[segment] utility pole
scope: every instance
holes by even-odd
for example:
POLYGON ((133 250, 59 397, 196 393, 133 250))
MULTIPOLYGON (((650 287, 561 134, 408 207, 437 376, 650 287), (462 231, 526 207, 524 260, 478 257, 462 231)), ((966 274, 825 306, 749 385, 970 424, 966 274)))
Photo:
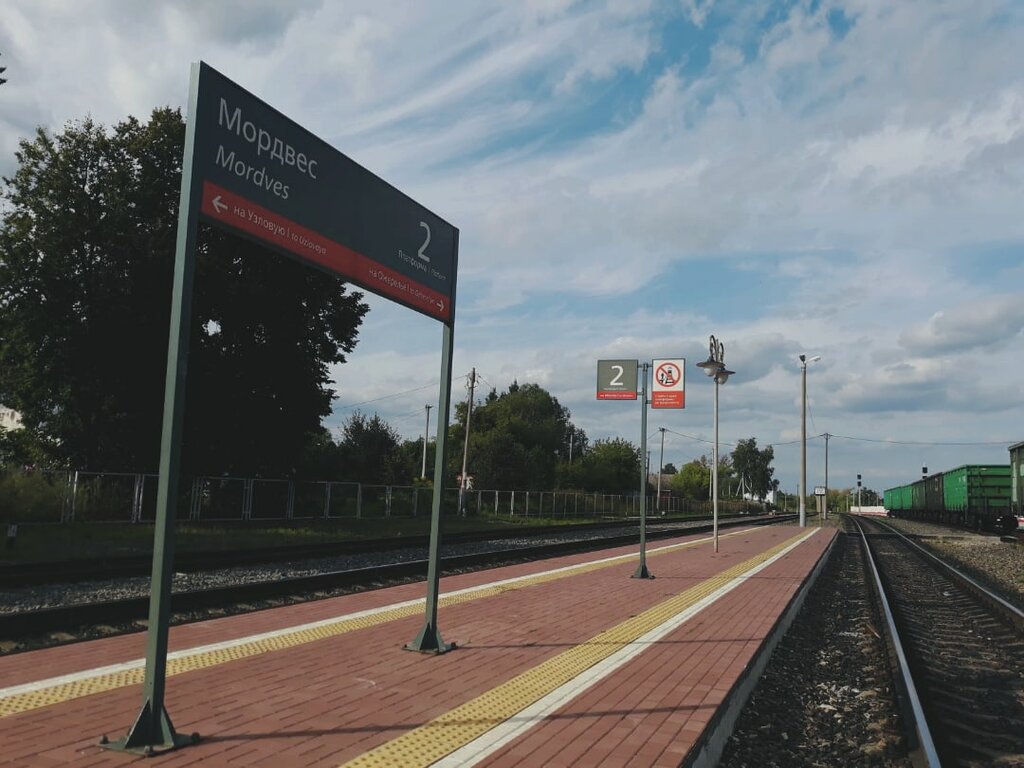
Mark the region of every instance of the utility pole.
POLYGON ((425 405, 426 415, 426 422, 424 434, 421 475, 421 479, 426 479, 427 448, 427 444, 429 431, 429 416, 432 406, 428 404, 425 405))
POLYGON ((824 435, 825 439, 825 486, 824 509, 824 520, 828 520, 828 492, 829 488, 828 477, 829 449, 829 440, 831 436, 827 431, 824 435))
POLYGON ((468 445, 470 430, 470 424, 473 407, 476 376, 474 367, 472 369, 467 382, 467 386, 469 390, 469 397, 467 406, 466 429, 462 467, 460 482, 459 501, 459 514, 465 516, 464 500, 467 481, 467 469, 468 445))

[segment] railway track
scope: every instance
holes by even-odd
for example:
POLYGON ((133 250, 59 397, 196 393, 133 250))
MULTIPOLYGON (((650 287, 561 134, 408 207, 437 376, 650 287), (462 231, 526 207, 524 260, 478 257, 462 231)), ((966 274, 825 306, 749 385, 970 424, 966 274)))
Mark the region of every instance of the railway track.
MULTIPOLYGON (((289 578, 233 584, 228 586, 174 593, 172 600, 172 621, 178 623, 261 608, 270 605, 320 598, 341 592, 372 588, 426 578, 427 560, 419 559, 289 578)), ((148 596, 115 600, 78 603, 37 610, 0 614, 0 641, 19 642, 18 651, 96 636, 96 627, 104 627, 104 635, 137 631, 148 615, 149 603, 148 596)), ((443 575, 482 569, 503 564, 541 559, 571 553, 636 543, 638 534, 632 530, 605 537, 573 540, 443 557, 440 564, 443 575)), ((720 522, 719 527, 784 522, 789 517, 774 517, 720 522)), ((682 532, 679 527, 648 528, 647 538, 654 539, 676 536, 682 532)), ((686 526, 685 533, 699 533, 712 530, 707 526, 686 526)))
MULTIPOLYGON (((300 545, 223 550, 177 552, 175 556, 175 571, 188 573, 207 570, 213 567, 224 568, 372 552, 386 552, 402 549, 426 548, 429 544, 429 535, 342 541, 300 545)), ((145 554, 119 557, 22 563, 14 562, 0 562, 0 588, 16 588, 93 579, 120 578, 150 575, 153 556, 145 554)), ((618 528, 625 529, 637 527, 637 520, 621 520, 558 526, 519 526, 505 530, 491 530, 444 534, 444 543, 448 545, 533 537, 568 531, 583 533, 618 528)), ((723 526, 730 522, 754 523, 785 518, 744 517, 719 521, 723 526)), ((649 533, 656 530, 656 523, 648 522, 649 533)), ((700 518, 689 518, 691 522, 700 518)))
POLYGON ((879 521, 856 520, 875 570, 890 622, 890 641, 901 668, 905 717, 915 723, 920 763, 932 766, 1024 766, 1024 613, 879 521))

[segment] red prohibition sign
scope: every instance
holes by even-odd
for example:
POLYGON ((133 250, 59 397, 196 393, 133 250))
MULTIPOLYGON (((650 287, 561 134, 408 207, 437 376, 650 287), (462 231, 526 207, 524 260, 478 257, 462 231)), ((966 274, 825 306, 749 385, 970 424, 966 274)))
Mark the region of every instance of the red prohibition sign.
POLYGON ((669 387, 675 386, 680 381, 681 373, 679 367, 673 363, 667 362, 658 366, 655 373, 656 380, 660 386, 669 387))

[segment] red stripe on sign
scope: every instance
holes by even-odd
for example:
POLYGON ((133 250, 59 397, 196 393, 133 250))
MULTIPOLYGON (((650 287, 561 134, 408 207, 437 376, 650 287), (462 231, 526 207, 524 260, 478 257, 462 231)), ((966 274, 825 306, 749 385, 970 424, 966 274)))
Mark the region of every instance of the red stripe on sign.
POLYGON ((653 391, 651 404, 652 408, 684 408, 684 392, 667 392, 653 391))
POLYGON ((637 400, 637 392, 623 392, 599 391, 597 394, 597 399, 608 400, 637 400))
POLYGON ((351 280, 373 292, 407 305, 437 319, 445 321, 450 320, 451 310, 447 296, 417 282, 343 245, 323 236, 249 200, 208 181, 204 181, 201 211, 207 217, 230 228, 237 229, 351 280))

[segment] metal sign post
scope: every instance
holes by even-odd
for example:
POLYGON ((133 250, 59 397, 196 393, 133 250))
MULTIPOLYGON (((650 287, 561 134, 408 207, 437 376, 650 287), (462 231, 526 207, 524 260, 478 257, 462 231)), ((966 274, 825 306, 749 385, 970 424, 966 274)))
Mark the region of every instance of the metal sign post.
MULTIPOLYGON (((452 376, 452 355, 454 339, 454 322, 444 325, 442 346, 441 386, 439 394, 434 476, 425 613, 424 624, 414 639, 403 647, 407 650, 439 654, 455 648, 455 643, 445 644, 440 633, 437 617, 440 572, 439 567, 439 556, 441 541, 441 511, 445 486, 445 466, 447 459, 448 415, 450 407, 452 376)), ((456 234, 456 248, 459 239, 456 234)))
MULTIPOLYGON (((647 568, 646 559, 646 497, 647 475, 645 463, 641 460, 640 507, 640 560, 637 570, 633 573, 633 578, 640 578, 649 579, 654 578, 647 568)), ((647 455, 647 407, 649 402, 647 398, 647 376, 650 365, 645 361, 641 366, 641 458, 647 455)))
POLYGON ((164 706, 174 540, 198 224, 201 219, 352 282, 444 323, 441 385, 438 426, 426 624, 413 646, 435 652, 445 651, 436 622, 441 501, 443 497, 457 268, 458 230, 202 62, 192 64, 182 172, 165 389, 143 706, 127 736, 109 744, 104 736, 100 745, 113 749, 151 754, 199 740, 198 733, 186 738, 176 733, 164 706))

